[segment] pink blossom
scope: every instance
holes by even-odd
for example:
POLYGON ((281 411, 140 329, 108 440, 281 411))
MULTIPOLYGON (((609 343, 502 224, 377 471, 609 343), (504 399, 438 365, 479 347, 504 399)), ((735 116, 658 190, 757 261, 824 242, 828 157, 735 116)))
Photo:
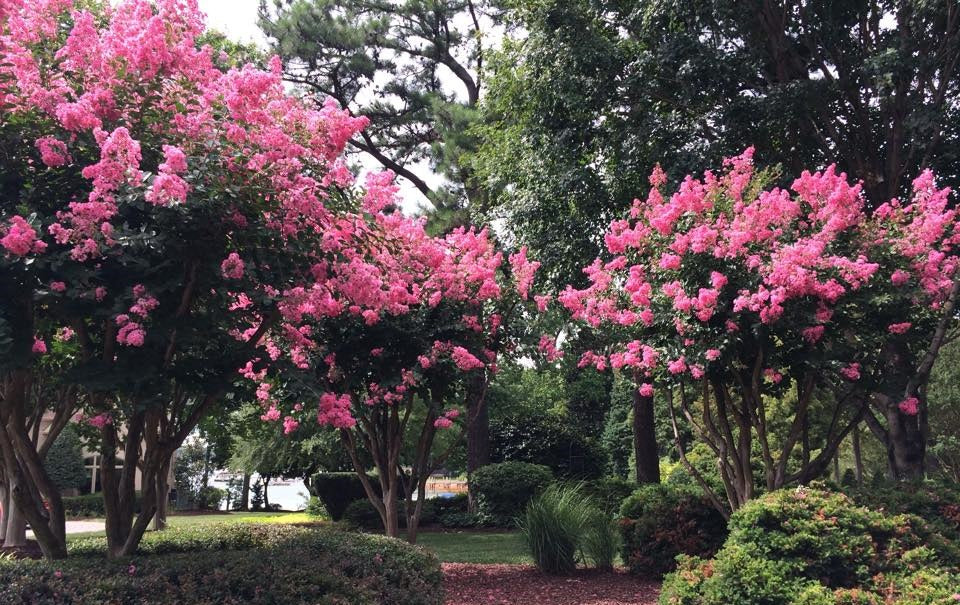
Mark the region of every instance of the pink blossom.
POLYGON ((40 338, 35 337, 32 347, 32 352, 36 354, 43 354, 47 353, 47 347, 45 341, 40 338))
POLYGON ((899 403, 898 406, 902 413, 909 416, 914 416, 918 414, 919 408, 919 400, 915 397, 908 397, 899 403))
POLYGON ((236 252, 231 252, 221 264, 221 271, 223 276, 228 279, 241 279, 244 274, 244 263, 236 252))
POLYGON ((910 273, 901 269, 897 269, 892 273, 891 278, 891 282, 896 286, 902 286, 907 283, 910 279, 910 273))
POLYGON ((687 365, 684 356, 678 358, 669 362, 667 367, 668 371, 672 374, 679 374, 685 372, 687 369, 687 365))
POLYGON ((106 426, 112 424, 112 417, 107 413, 105 412, 86 419, 86 423, 96 428, 101 429, 106 426))
POLYGON ((323 394, 320 398, 318 416, 318 423, 322 425, 329 425, 335 428, 351 428, 357 423, 350 412, 351 401, 349 396, 345 394, 338 396, 329 392, 323 394))
POLYGON ((438 417, 434 422, 434 427, 440 429, 447 429, 453 426, 453 421, 446 417, 438 417))
POLYGON ((265 413, 260 416, 260 420, 267 422, 275 422, 280 420, 281 414, 279 410, 275 405, 271 405, 265 413))
POLYGON ((529 290, 534 280, 536 271, 540 268, 540 263, 536 261, 529 261, 527 258, 527 247, 523 246, 518 252, 509 256, 509 261, 512 268, 517 290, 522 299, 526 300, 528 297, 529 290))
POLYGON ((904 334, 911 328, 912 324, 911 322, 903 322, 901 323, 890 324, 887 328, 888 332, 892 334, 904 334))
POLYGON ((483 366, 485 364, 463 347, 459 346, 455 346, 451 351, 451 357, 458 368, 464 371, 468 371, 485 367, 483 366))
POLYGON ((65 282, 61 281, 54 281, 50 283, 50 289, 55 292, 61 293, 66 290, 66 286, 65 282))
POLYGON ((720 350, 716 349, 708 349, 705 353, 705 358, 709 361, 714 361, 719 358, 721 354, 720 350))
POLYGON ((815 344, 821 339, 825 331, 825 327, 821 325, 804 328, 802 331, 803 338, 810 344, 815 344))
POLYGON ((299 422, 291 416, 285 416, 283 423, 283 431, 285 435, 289 434, 296 431, 299 426, 299 422))
POLYGON ((641 396, 646 397, 652 397, 654 394, 654 388, 652 384, 648 383, 642 383, 639 388, 639 392, 641 396))
POLYGON ((781 382, 784 376, 779 372, 771 368, 764 369, 764 375, 768 380, 774 384, 777 384, 781 382))
POLYGON ((840 370, 840 373, 847 379, 851 381, 859 380, 860 376, 860 371, 861 367, 859 363, 854 362, 847 365, 840 370))
POLYGON ((47 166, 53 168, 65 165, 70 162, 70 158, 66 144, 52 136, 45 136, 36 140, 35 144, 41 155, 41 161, 47 166))
POLYGON ((10 225, 7 230, 5 235, 0 239, 0 243, 7 251, 16 256, 22 256, 32 253, 42 253, 46 248, 46 244, 38 239, 37 233, 24 218, 18 215, 14 215, 10 220, 10 225))

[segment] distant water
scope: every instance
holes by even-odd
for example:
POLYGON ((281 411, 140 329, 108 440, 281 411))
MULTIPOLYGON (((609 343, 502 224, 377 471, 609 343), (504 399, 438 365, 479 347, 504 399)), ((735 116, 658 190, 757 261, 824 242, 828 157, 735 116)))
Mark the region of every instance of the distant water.
MULTIPOLYGON (((271 483, 268 487, 268 498, 271 505, 279 504, 283 511, 301 511, 305 509, 308 501, 308 491, 304 484, 301 480, 280 483, 278 484, 271 483)), ((226 481, 221 481, 213 480, 212 486, 222 489, 226 489, 227 485, 226 481)))

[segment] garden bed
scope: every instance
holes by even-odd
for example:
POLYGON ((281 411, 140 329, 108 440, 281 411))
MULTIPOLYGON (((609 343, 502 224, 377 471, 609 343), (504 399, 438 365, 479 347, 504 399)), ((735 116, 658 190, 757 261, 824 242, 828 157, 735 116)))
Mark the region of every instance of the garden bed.
POLYGON ((443 563, 443 571, 447 605, 644 605, 653 605, 658 601, 659 583, 640 580, 621 570, 614 571, 580 570, 571 575, 555 576, 543 574, 531 565, 486 565, 451 563, 443 563))

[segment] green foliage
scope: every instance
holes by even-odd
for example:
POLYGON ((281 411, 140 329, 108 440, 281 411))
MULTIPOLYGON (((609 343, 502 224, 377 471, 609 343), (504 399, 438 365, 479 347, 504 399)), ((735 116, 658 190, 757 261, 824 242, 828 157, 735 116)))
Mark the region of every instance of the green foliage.
POLYGON ((867 488, 844 489, 844 493, 859 505, 896 515, 909 514, 923 519, 930 530, 934 533, 933 540, 941 557, 952 564, 960 565, 960 489, 954 484, 929 481, 923 483, 905 484, 884 484, 867 488))
MULTIPOLYGON (((382 520, 378 512, 369 499, 365 498, 352 500, 344 509, 339 520, 341 520, 351 527, 368 531, 375 531, 384 529, 382 520)), ((405 524, 404 516, 400 514, 400 523, 405 524)))
POLYGON ((329 517, 328 513, 321 500, 315 496, 311 496, 305 509, 305 513, 312 519, 321 519, 329 517))
POLYGON ((227 497, 227 491, 223 489, 210 486, 199 488, 197 495, 196 506, 201 510, 214 510, 218 509, 220 505, 227 497))
POLYGON ((605 419, 601 439, 601 443, 608 456, 608 472, 616 477, 627 478, 630 472, 630 461, 633 451, 632 409, 634 387, 632 382, 620 376, 613 383, 610 395, 610 402, 605 419))
POLYGON ((532 498, 545 490, 553 481, 553 473, 546 466, 521 462, 503 462, 482 467, 473 473, 470 479, 477 498, 478 511, 488 523, 500 526, 512 526, 515 518, 523 512, 527 504, 532 498))
POLYGON ((44 460, 44 467, 53 483, 61 490, 89 488, 90 478, 90 473, 84 466, 83 451, 79 436, 73 426, 67 425, 51 446, 44 460))
POLYGON ((138 603, 149 605, 192 603, 211 605, 222 603, 289 604, 342 603, 438 604, 442 602, 441 572, 437 559, 428 553, 395 540, 322 529, 281 525, 239 524, 173 529, 145 536, 141 555, 132 560, 107 561, 102 558, 106 543, 104 538, 84 539, 71 544, 71 558, 65 561, 0 561, 0 602, 12 605, 48 605, 68 603, 138 603))
POLYGON ((722 546, 727 534, 726 523, 722 515, 697 491, 660 484, 643 486, 622 502, 620 528, 623 541, 622 557, 632 573, 646 577, 657 578, 674 569, 676 557, 681 554, 710 557, 722 546))
POLYGON ((475 105, 480 97, 483 37, 495 16, 494 3, 482 1, 372 3, 356 0, 300 0, 275 4, 261 12, 261 27, 274 44, 274 50, 286 60, 288 72, 310 92, 332 97, 355 114, 369 116, 372 122, 356 140, 356 146, 382 165, 410 181, 434 206, 432 221, 434 230, 444 231, 467 221, 466 202, 481 205, 484 199, 482 191, 469 183, 471 172, 464 155, 477 145, 469 126, 477 120, 475 105), (420 176, 417 164, 427 160, 433 170, 445 177, 443 185, 432 187, 420 176), (438 77, 439 71, 453 77, 438 77))
POLYGON ((599 479, 583 482, 582 487, 584 492, 597 506, 601 510, 611 517, 618 515, 623 501, 635 491, 637 487, 636 482, 615 477, 604 477, 599 479))
POLYGON ((566 417, 537 413, 520 413, 509 417, 491 421, 490 432, 491 460, 495 462, 523 462, 547 466, 561 479, 593 479, 603 475, 606 467, 606 454, 596 437, 582 431, 566 417))
MULTIPOLYGON (((310 490, 321 502, 332 520, 337 521, 341 519, 350 504, 358 500, 366 500, 367 497, 361 481, 357 474, 352 472, 337 472, 335 473, 318 473, 311 478, 310 490)), ((373 485, 379 485, 375 478, 370 478, 373 485)))
POLYGON ((198 440, 191 440, 183 445, 177 452, 174 468, 174 482, 178 493, 177 498, 182 507, 198 506, 198 493, 202 486, 204 475, 209 473, 208 449, 204 443, 198 440))
MULTIPOLYGON (((584 529, 580 545, 583 558, 597 569, 611 570, 621 546, 621 536, 617 524, 607 512, 593 507, 588 513, 584 522, 584 529)), ((592 507, 594 502, 590 501, 592 507)))
MULTIPOLYGON (((527 504, 524 516, 520 519, 520 529, 537 567, 546 573, 559 574, 572 572, 576 567, 578 553, 588 526, 594 519, 595 510, 585 498, 578 486, 567 486, 556 484, 550 486, 542 493, 535 497, 527 504)), ((600 532, 594 532, 598 543, 602 538, 602 527, 600 532)))
POLYGON ((744 605, 834 605, 858 603, 893 604, 949 603, 959 579, 955 568, 945 564, 943 553, 937 550, 937 537, 919 517, 888 514, 858 506, 846 496, 815 489, 800 488, 773 492, 749 503, 731 517, 729 538, 713 560, 681 556, 678 570, 666 578, 659 602, 665 605, 719 605, 734 602, 744 605))
MULTIPOLYGON (((86 494, 78 496, 67 496, 63 498, 65 516, 69 519, 96 518, 104 518, 106 513, 103 494, 98 492, 93 494, 86 494)), ((135 512, 139 512, 141 501, 140 492, 136 493, 135 512)))

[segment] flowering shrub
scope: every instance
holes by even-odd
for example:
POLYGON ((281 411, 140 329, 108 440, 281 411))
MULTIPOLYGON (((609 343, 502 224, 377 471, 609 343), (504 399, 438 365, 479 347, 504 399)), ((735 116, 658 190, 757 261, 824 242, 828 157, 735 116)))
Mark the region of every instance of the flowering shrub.
POLYGON ((930 543, 932 536, 921 518, 902 515, 893 516, 857 506, 846 496, 813 489, 798 488, 770 493, 748 504, 731 517, 729 538, 713 560, 682 556, 678 570, 666 578, 660 600, 663 605, 782 604, 838 605, 849 603, 946 604, 951 602, 960 578, 930 543))
POLYGON ((671 411, 704 418, 693 426, 715 452, 726 452, 720 464, 734 510, 754 495, 749 459, 754 440, 759 441, 767 489, 814 478, 824 470, 840 441, 868 409, 886 422, 898 469, 903 476, 922 474, 922 434, 918 422, 926 407, 922 388, 952 319, 958 291, 960 224, 948 201, 949 189, 938 189, 929 170, 915 178, 909 200, 889 200, 867 216, 861 187, 831 167, 816 173, 804 172, 789 189, 765 188, 770 175, 754 170, 751 148, 740 156, 725 161, 723 173, 706 172, 701 180, 688 176, 671 196, 663 193, 666 176, 658 167, 651 176, 649 196, 635 201, 627 218, 613 221, 604 239, 610 256, 584 269, 591 283, 583 290, 568 288, 559 298, 573 317, 592 326, 608 328, 616 343, 611 350, 585 353, 580 365, 622 369, 634 376, 640 392, 649 395, 659 388, 673 396, 671 411), (798 470, 787 466, 814 400, 834 401, 839 411, 816 458, 798 470), (781 399, 795 390, 797 402, 784 439, 776 447, 770 442, 765 398, 781 399), (690 412, 695 400, 702 411, 690 412))

